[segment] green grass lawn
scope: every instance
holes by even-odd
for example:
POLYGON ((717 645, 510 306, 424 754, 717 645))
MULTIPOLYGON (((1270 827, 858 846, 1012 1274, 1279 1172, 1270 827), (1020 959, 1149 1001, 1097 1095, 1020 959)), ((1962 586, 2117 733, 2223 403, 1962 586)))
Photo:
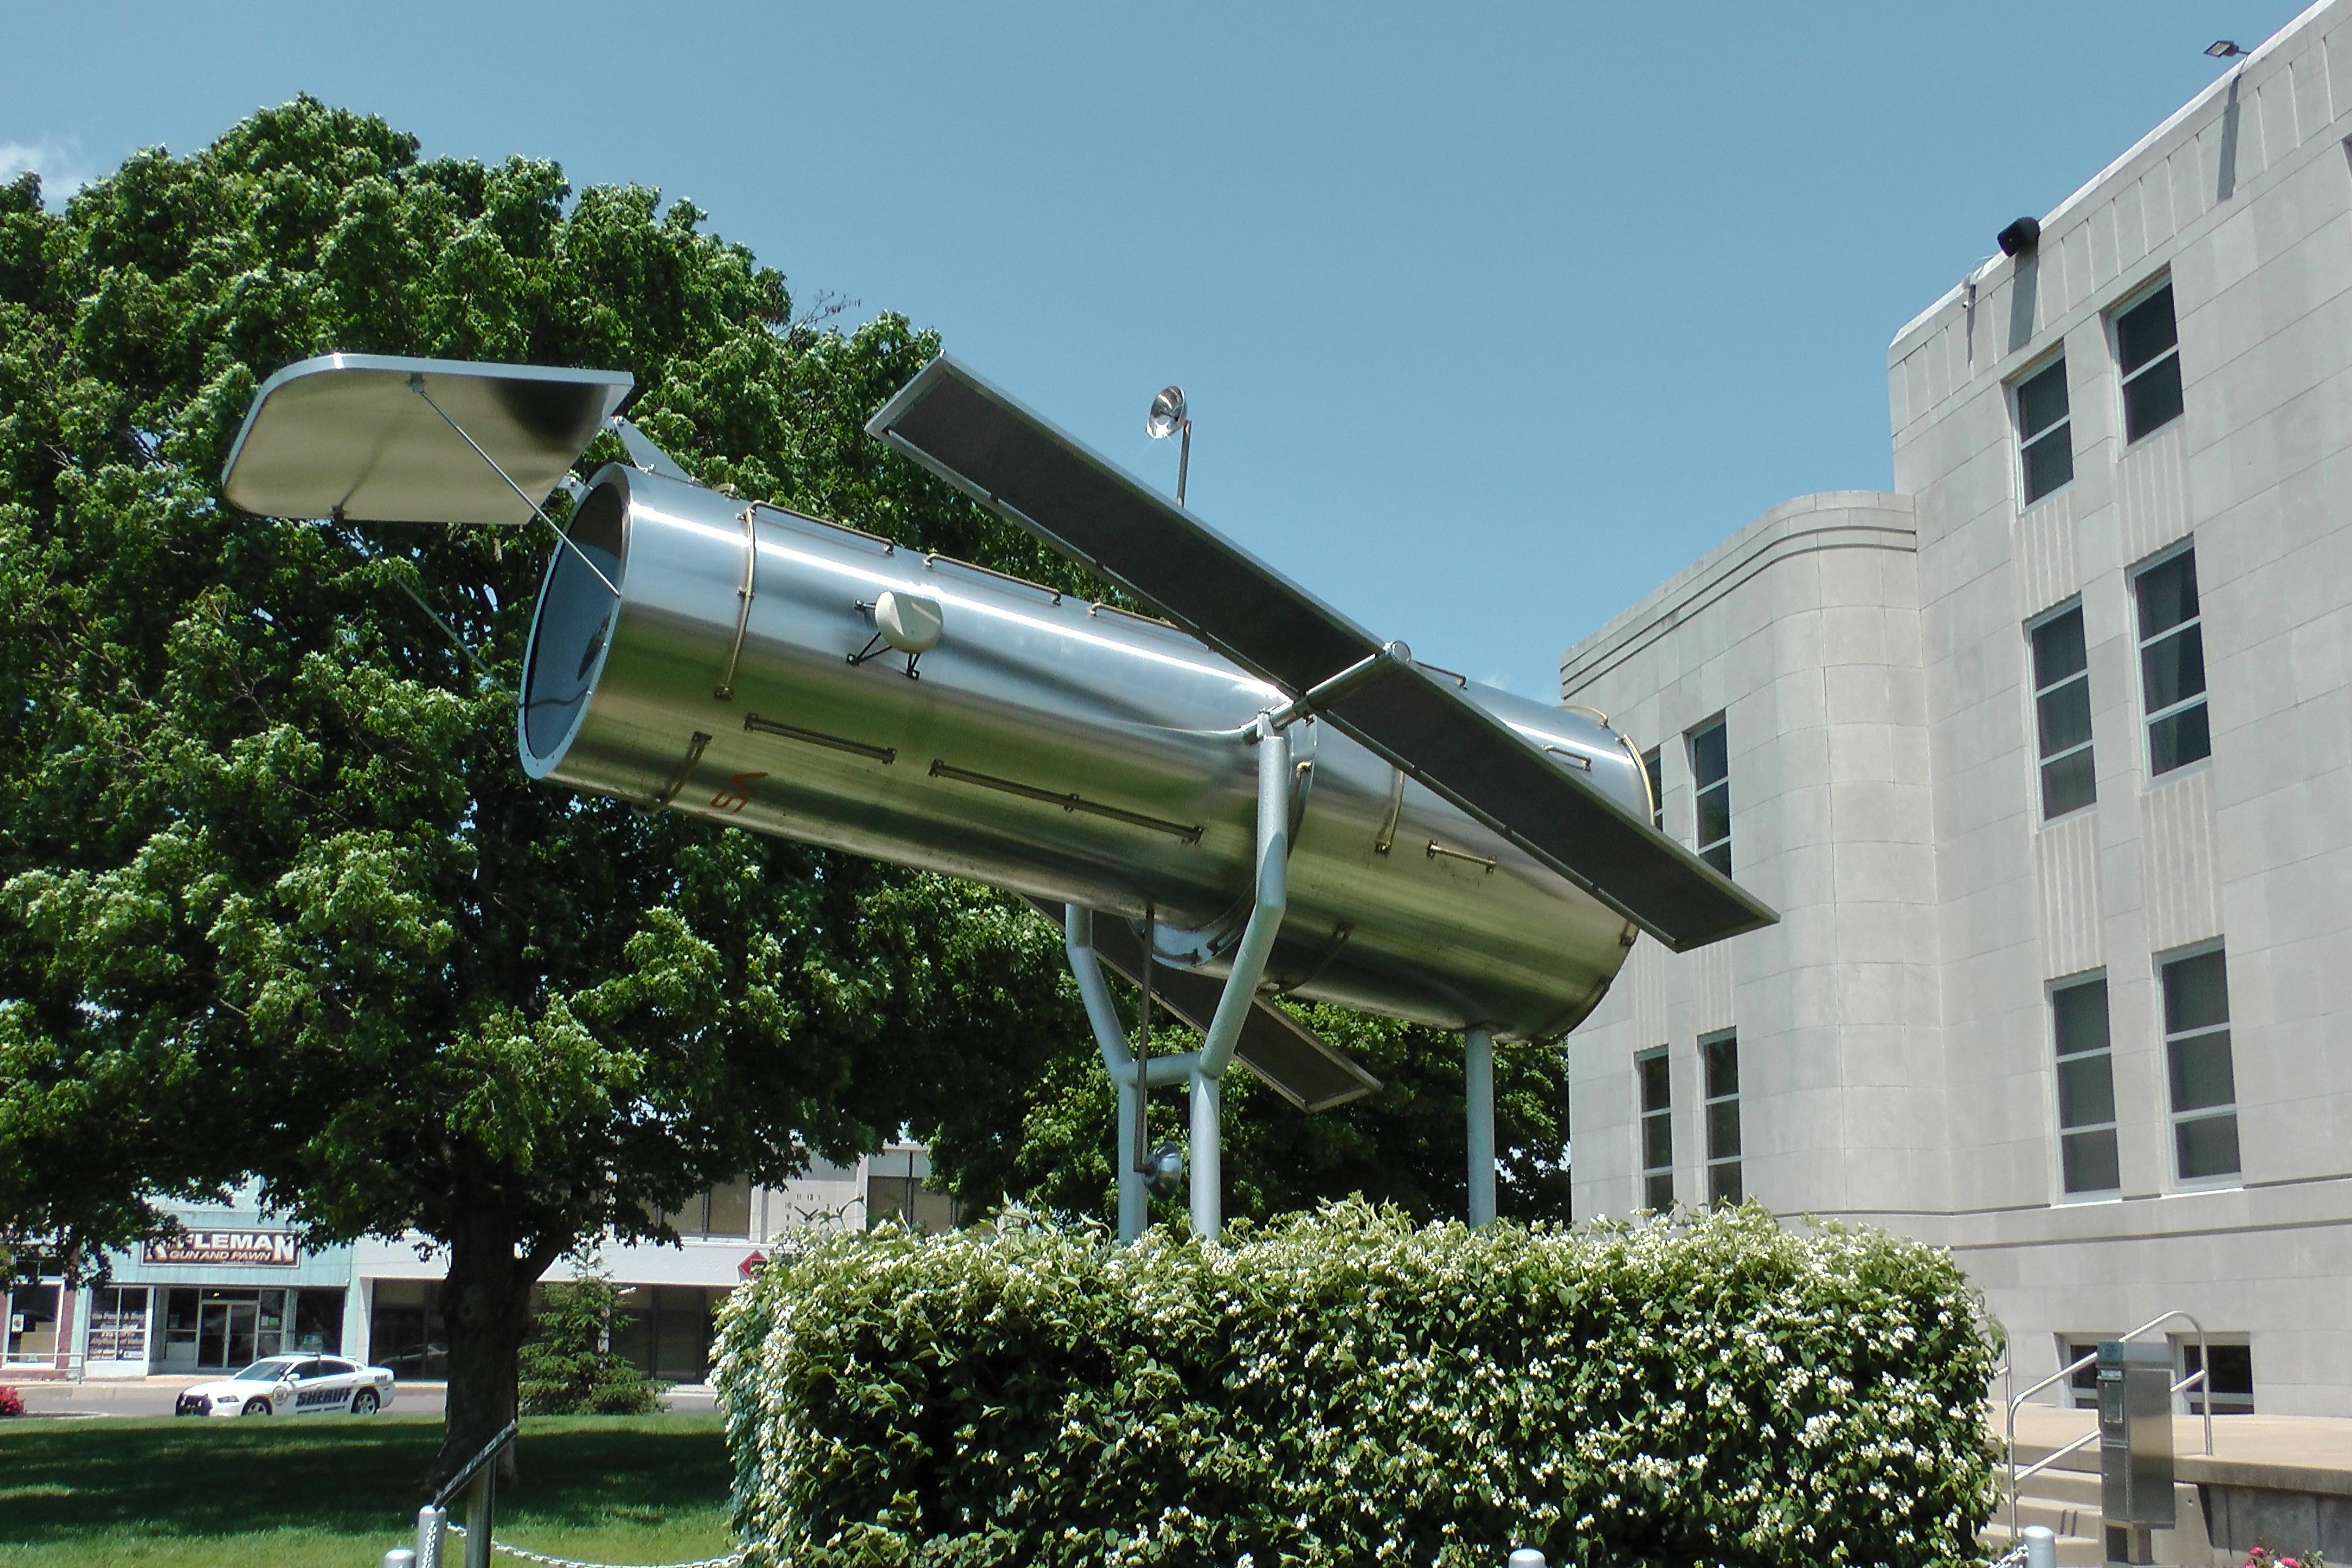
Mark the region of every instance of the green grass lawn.
MULTIPOLYGON (((0 1423, 0 1568, 373 1568, 387 1548, 410 1542, 424 1473, 437 1447, 442 1426, 436 1417, 278 1421, 16 1419, 0 1423)), ((520 1441, 520 1481, 499 1487, 498 1538, 528 1548, 610 1563, 660 1563, 717 1554, 733 1547, 727 1521, 730 1473, 717 1415, 670 1415, 644 1417, 526 1418, 520 1441)))

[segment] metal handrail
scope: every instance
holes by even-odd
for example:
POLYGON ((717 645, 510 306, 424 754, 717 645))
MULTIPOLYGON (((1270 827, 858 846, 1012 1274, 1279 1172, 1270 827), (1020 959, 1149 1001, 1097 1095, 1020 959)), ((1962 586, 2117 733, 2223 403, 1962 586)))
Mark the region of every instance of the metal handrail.
MULTIPOLYGON (((2012 1467, 2011 1485, 2013 1489, 2016 1483, 2054 1465, 2056 1461, 2093 1442, 2099 1434, 2095 1426, 2091 1431, 2058 1448, 2033 1464, 2019 1471, 2012 1467)), ((2015 1533, 2016 1521, 2012 1511, 2012 1537, 2015 1533)))
POLYGON ((431 1500, 431 1507, 443 1508, 459 1493, 482 1468, 495 1458, 505 1447, 515 1439, 519 1429, 519 1422, 511 1419, 446 1481, 431 1500))
MULTIPOLYGON (((2015 1460, 2015 1415, 2021 1405, 2035 1394, 2097 1361, 2095 1351, 2075 1360, 2008 1400, 2004 1453, 2009 1474, 2009 1519, 2011 1539, 2016 1539, 2019 1528, 2019 1482, 2095 1438, 2097 1428, 2021 1471, 2015 1460)), ((2203 1429, 2204 1453, 2210 1457, 2213 1452, 2210 1348, 2200 1321, 2184 1310, 2169 1310, 2118 1336, 2116 1342, 2128 1342, 2178 1318, 2188 1322, 2196 1332, 2200 1352, 2200 1371, 2172 1385, 2169 1392, 2175 1395, 2192 1385, 2201 1385, 2203 1396, 2200 1403, 2203 1429)), ((2005 1363, 2000 1373, 2006 1378, 2009 1370, 2005 1363)))

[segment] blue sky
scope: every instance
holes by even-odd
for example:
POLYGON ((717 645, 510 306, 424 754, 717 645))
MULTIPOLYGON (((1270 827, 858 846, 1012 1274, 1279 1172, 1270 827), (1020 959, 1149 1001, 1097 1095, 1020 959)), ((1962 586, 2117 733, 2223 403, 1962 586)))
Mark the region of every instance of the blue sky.
POLYGON ((2221 70, 2201 49, 2218 37, 2253 46, 2301 9, 2284 0, 2000 0, 1791 5, 143 5, 0 0, 0 29, 18 62, 0 97, 0 171, 33 164, 59 184, 108 169, 139 145, 193 150, 252 109, 306 91, 417 133, 431 155, 553 157, 578 184, 633 180, 694 201, 810 300, 827 289, 939 329, 956 355, 1149 479, 1172 486, 1176 453, 1141 430, 1151 392, 1181 382, 1197 418, 1189 496, 1202 518, 1421 657, 1533 696, 1555 698, 1558 653, 1762 510, 1797 493, 1889 483, 1884 351, 1895 328, 1964 274, 2011 217, 2045 212, 2221 70))

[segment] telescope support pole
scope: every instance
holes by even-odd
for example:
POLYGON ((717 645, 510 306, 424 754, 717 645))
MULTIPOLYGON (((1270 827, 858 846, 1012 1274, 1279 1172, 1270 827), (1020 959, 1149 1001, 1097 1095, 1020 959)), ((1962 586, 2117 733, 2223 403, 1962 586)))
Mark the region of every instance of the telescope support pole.
POLYGON ((1093 944, 1093 910, 1071 902, 1066 911, 1066 950, 1107 1069, 1118 1090, 1118 1238, 1124 1243, 1139 1238, 1147 1222, 1147 1201, 1138 1139, 1139 1100, 1144 1091, 1139 1073, 1093 944))
POLYGON ((1229 974, 1190 1079, 1192 1093, 1191 1207, 1195 1234, 1214 1240, 1222 1226, 1221 1125, 1222 1081, 1255 996, 1286 910, 1289 822, 1293 785, 1290 746, 1286 731, 1262 713, 1255 723, 1258 766, 1255 896, 1252 912, 1234 952, 1229 974))
MULTIPOLYGON (((1214 1239, 1222 1223, 1221 1117, 1223 1076, 1232 1059, 1286 908, 1286 869, 1292 781, 1288 736, 1265 714, 1255 726, 1259 762, 1255 905, 1233 956, 1229 974, 1200 1052, 1158 1059, 1151 1065, 1172 1074, 1181 1068, 1191 1090, 1191 1212, 1196 1234, 1214 1239)), ((1122 1242, 1139 1238, 1147 1220, 1147 1196, 1139 1164, 1139 1098, 1145 1092, 1144 1075, 1121 1024, 1093 944, 1093 911, 1073 903, 1066 907, 1066 950, 1106 1067, 1118 1091, 1118 1233, 1122 1242)))
POLYGON ((1222 1213, 1221 1110, 1222 1107, 1222 1079, 1196 1069, 1190 1078, 1191 1142, 1191 1211, 1195 1232, 1204 1238, 1214 1239, 1220 1232, 1222 1213))
POLYGON ((1486 1027, 1475 1027, 1465 1032, 1465 1092, 1467 1146, 1467 1220, 1472 1228, 1492 1224, 1496 1209, 1492 1035, 1486 1027))

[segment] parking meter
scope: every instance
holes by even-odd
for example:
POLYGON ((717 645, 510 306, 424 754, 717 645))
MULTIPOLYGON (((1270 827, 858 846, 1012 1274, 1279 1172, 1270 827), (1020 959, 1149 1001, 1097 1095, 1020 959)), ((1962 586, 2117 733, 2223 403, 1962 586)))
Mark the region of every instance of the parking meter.
POLYGON ((2150 1561, 2149 1530, 2172 1528, 2176 1525, 2171 1407, 2172 1362, 2167 1343, 2106 1342, 2098 1345, 2096 1365, 2103 1513, 2107 1533, 2106 1554, 2112 1563, 2144 1563, 2150 1561))

